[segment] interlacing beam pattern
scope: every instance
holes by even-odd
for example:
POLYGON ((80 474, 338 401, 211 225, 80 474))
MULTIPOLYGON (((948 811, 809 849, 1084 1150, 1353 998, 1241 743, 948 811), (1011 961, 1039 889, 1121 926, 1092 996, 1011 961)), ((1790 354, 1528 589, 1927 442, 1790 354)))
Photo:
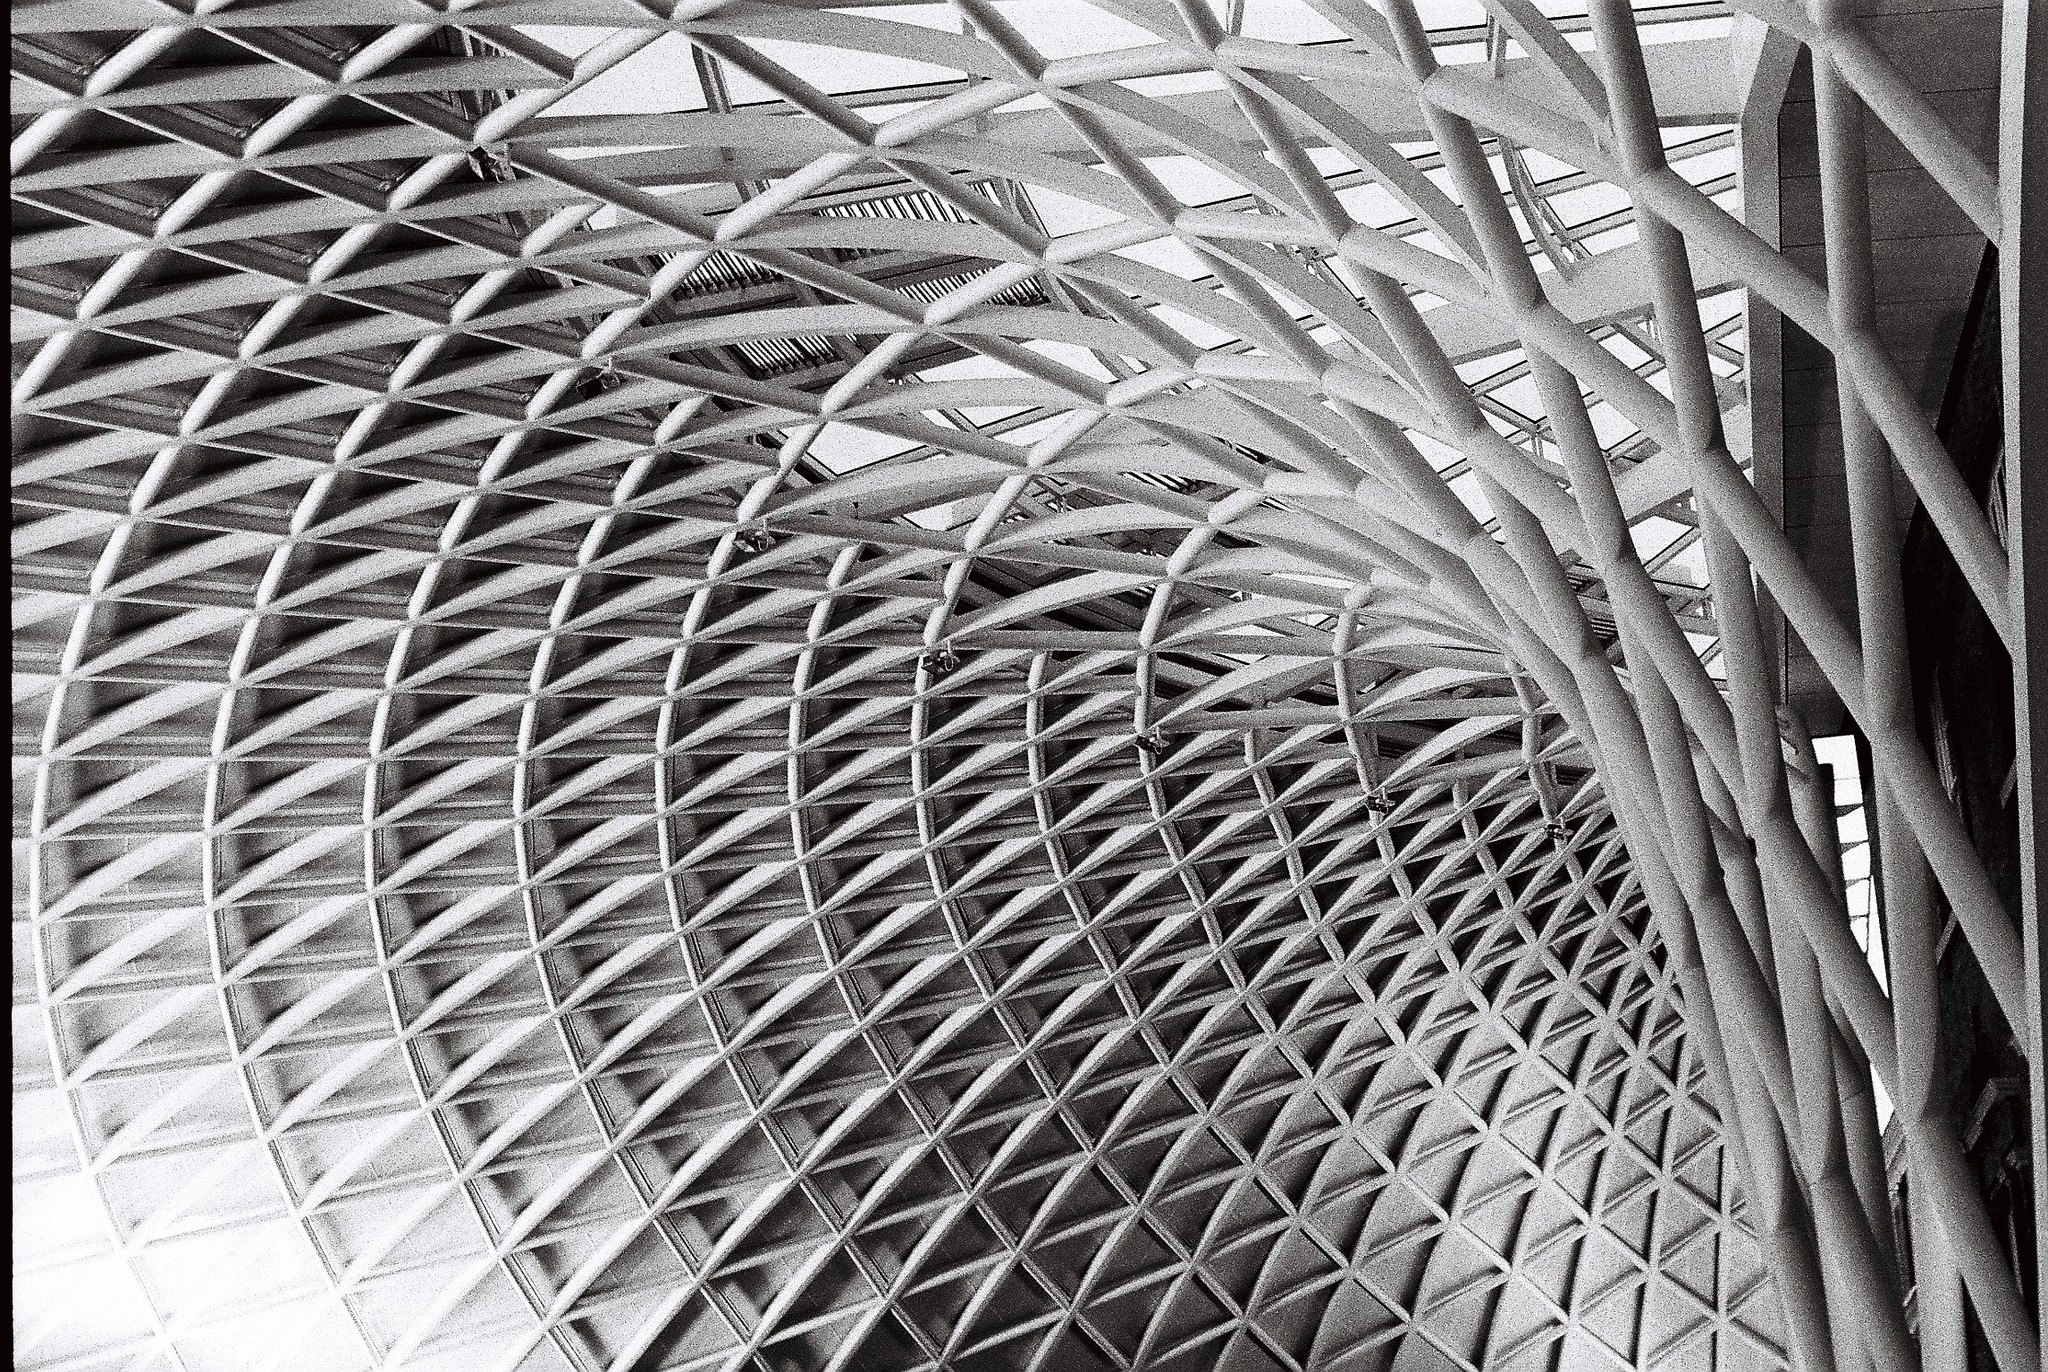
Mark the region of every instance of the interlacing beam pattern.
POLYGON ((786 0, 24 0, 13 36, 16 1366, 44 1369, 1501 1369, 1914 1367, 1884 1196, 1870 1194, 1873 1077, 1898 1105, 1911 1181, 2004 1372, 2035 1372, 2039 1348, 1946 1116, 1910 1086, 1928 1055, 1935 892, 2018 1025, 2018 938, 1901 710, 1891 481, 1910 481, 2003 632, 2004 556, 1870 327, 1864 125, 1886 125, 1995 239, 1994 181, 1828 6, 1321 0, 977 0, 832 8, 786 0), (1831 610, 1750 482, 1745 302, 1781 310, 1835 354, 1857 504, 1860 628, 1831 610), (1778 713, 1766 629, 1779 608, 1872 741, 1891 924, 1923 960, 1879 984, 1851 934, 1812 748, 1778 713), (1785 261, 1740 218, 1744 61, 1787 40, 1812 50, 1832 286, 1785 261))

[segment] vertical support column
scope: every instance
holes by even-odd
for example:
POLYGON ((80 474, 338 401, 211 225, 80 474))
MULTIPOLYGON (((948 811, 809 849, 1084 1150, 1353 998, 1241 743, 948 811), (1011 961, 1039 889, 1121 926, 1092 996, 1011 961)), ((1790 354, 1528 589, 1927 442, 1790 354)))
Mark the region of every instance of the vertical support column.
POLYGON ((2028 1052, 2033 1191, 2035 1212, 2036 1318, 2048 1332, 2048 1184, 2048 992, 2044 990, 2043 927, 2048 915, 2048 745, 2048 388, 2048 308, 2042 300, 2048 285, 2048 7, 2035 0, 2005 0, 2000 97, 2000 325, 2015 690, 2016 776, 2020 837, 2020 920, 2023 933, 2028 1022, 2019 1035, 2028 1052))
MULTIPOLYGON (((1938 1099, 1940 1003, 1936 970, 1937 930, 1928 865, 1908 835, 1902 802, 1881 770, 1873 769, 1867 794, 1873 834, 1874 870, 1882 884, 1899 1064, 1897 1109, 1906 1120, 1925 1127, 1948 1111, 1947 1101, 1938 1099)), ((1865 663, 1865 711, 1870 719, 1911 730, 1913 699, 1908 663, 1890 455, 1872 417, 1856 396, 1843 359, 1836 357, 1836 373, 1861 645, 1865 663)), ((1816 50, 1813 71, 1831 318, 1839 331, 1875 329, 1865 138, 1862 108, 1825 55, 1816 50)), ((1966 1360, 1965 1326, 1952 1245, 1947 1235, 1924 1246, 1919 1275, 1920 1354, 1927 1372, 1961 1372, 1966 1360)), ((1933 1219, 1924 1151, 1908 1143, 1913 1206, 1933 1219)), ((1818 0, 1809 7, 1817 21, 1840 17, 1840 0, 1818 0)))
MULTIPOLYGON (((1777 131, 1779 115, 1800 48, 1795 39, 1752 15, 1738 12, 1734 17, 1731 47, 1743 104, 1736 128, 1741 161, 1742 213, 1745 225, 1775 249, 1780 244, 1780 162, 1777 131)), ((1780 528, 1784 519, 1782 318, 1756 289, 1744 290, 1745 328, 1749 359, 1746 373, 1749 452, 1754 486, 1780 528)), ((1758 588, 1763 631, 1770 656, 1770 677, 1785 697, 1787 641, 1784 618, 1767 590, 1758 588)))

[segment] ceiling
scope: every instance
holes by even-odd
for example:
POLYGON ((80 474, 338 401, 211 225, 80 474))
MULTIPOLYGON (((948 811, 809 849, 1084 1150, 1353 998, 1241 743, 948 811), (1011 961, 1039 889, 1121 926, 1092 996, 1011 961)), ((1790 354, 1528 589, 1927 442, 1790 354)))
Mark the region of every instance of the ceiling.
POLYGON ((829 10, 798 2, 283 0, 259 5, 56 0, 17 7, 14 58, 17 1366, 50 1369, 1770 1368, 1788 1365, 1781 1319, 1672 952, 1590 725, 1643 632, 1693 710, 1730 676, 1693 484, 1746 489, 1749 427, 1740 123, 1754 53, 1721 3, 1637 7, 1652 176, 1617 172, 1600 34, 1572 5, 1187 3, 978 0, 829 10), (1686 227, 1681 293, 1642 237, 1638 200, 1686 227))

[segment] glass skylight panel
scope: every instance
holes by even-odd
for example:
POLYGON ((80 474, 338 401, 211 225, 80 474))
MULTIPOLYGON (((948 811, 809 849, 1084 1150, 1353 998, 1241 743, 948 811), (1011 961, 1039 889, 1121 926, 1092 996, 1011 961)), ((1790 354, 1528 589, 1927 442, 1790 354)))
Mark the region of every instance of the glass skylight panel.
POLYGON ((1343 40, 1345 34, 1304 0, 1245 0, 1239 31, 1244 37, 1266 41, 1294 44, 1308 44, 1343 40))
POLYGON ((1621 331, 1614 331, 1605 336, 1601 341, 1603 347, 1633 369, 1640 370, 1652 357, 1621 331))
POLYGON ((1702 185, 1722 177, 1732 177, 1740 171, 1740 152, 1731 142, 1723 142, 1720 146, 1704 149, 1684 158, 1680 167, 1682 175, 1695 185, 1702 185))
POLYGON ((1675 554, 1659 570, 1659 575, 1668 580, 1678 580, 1695 587, 1705 587, 1708 583, 1708 573, 1704 545, 1696 540, 1675 554))
POLYGON ((763 39, 750 42, 749 46, 816 90, 836 94, 958 81, 960 75, 955 69, 892 54, 861 49, 825 47, 809 43, 763 39))
POLYGON ((1009 428, 1002 436, 1005 442, 1020 447, 1028 447, 1053 434, 1064 420, 1062 415, 1049 415, 1042 418, 1009 428))
POLYGON ((1444 472, 1464 462, 1464 455, 1456 449, 1427 434, 1412 430, 1404 430, 1405 433, 1438 472, 1444 472))
POLYGON ((1702 325, 1710 331, 1742 316, 1744 307, 1744 292, 1739 289, 1731 289, 1702 296, 1698 302, 1702 325))
POLYGON ((1382 185, 1375 181, 1338 190, 1335 197, 1351 218, 1358 223, 1375 229, 1385 229, 1410 218, 1410 211, 1382 185))
POLYGON ((1580 246, 1590 255, 1594 256, 1636 244, 1641 239, 1638 226, 1631 217, 1627 222, 1589 234, 1577 240, 1580 246))
POLYGON ((1525 364, 1526 358, 1518 346, 1517 348, 1473 358, 1456 364, 1457 375, 1477 389, 1484 389, 1492 379, 1506 374, 1525 364))
POLYGON ((1184 240, 1176 237, 1169 237, 1118 249, 1117 254, 1160 269, 1187 280, 1199 280, 1213 275, 1213 265, 1184 240))
POLYGON ((1537 415, 1545 412, 1538 386, 1533 377, 1526 375, 1488 392, 1493 399, 1514 409, 1524 415, 1537 415))
POLYGON ((984 380, 1014 380, 1018 375, 1016 368, 1008 362, 982 353, 970 353, 966 356, 922 369, 919 374, 923 379, 933 381, 984 380))
POLYGON ((1490 61, 1491 55, 1487 43, 1483 41, 1467 41, 1461 42, 1441 41, 1434 44, 1433 51, 1437 62, 1444 66, 1476 65, 1490 61))
POLYGON ((1647 561, 1652 559, 1688 530, 1688 526, 1657 516, 1652 516, 1631 525, 1630 535, 1638 555, 1647 561))
POLYGON ((1526 167, 1538 185, 1563 177, 1577 175, 1580 169, 1563 162, 1539 148, 1523 147, 1519 151, 1526 167))
POLYGON ((1337 148, 1323 145, 1312 132, 1309 137, 1316 140, 1301 149, 1303 154, 1323 177, 1330 178, 1359 172, 1359 168, 1349 155, 1337 148))
POLYGON ((822 465, 835 474, 845 474, 901 454, 917 446, 914 442, 862 426, 834 423, 825 426, 812 441, 808 452, 822 465))
MULTIPOLYGON (((689 40, 682 35, 668 33, 549 105, 549 117, 588 115, 674 112, 703 109, 706 104, 689 40)), ((566 53, 579 54, 608 36, 608 30, 594 27, 567 29, 527 29, 522 31, 566 53)))
POLYGON ((1142 160, 1147 170, 1162 183, 1171 194, 1184 205, 1192 207, 1206 206, 1247 194, 1248 188, 1206 162, 1190 155, 1147 156, 1142 160))
POLYGON ((1457 257, 1433 230, 1408 236, 1405 240, 1409 245, 1455 261, 1457 257))
POLYGON ((1567 227, 1577 227, 1627 207, 1629 203, 1627 193, 1607 182, 1596 182, 1587 186, 1547 196, 1549 203, 1567 227))
POLYGON ((1638 431, 1636 425, 1626 418, 1611 405, 1603 400, 1589 406, 1589 416, 1595 436, 1604 448, 1611 448, 1617 443, 1635 435, 1638 431))
POLYGON ((999 11, 1041 55, 1052 60, 1098 52, 1119 51, 1155 45, 1160 40, 1143 29, 1081 0, 996 0, 999 11))
POLYGON ((1491 523, 1495 512, 1486 497, 1478 474, 1469 471, 1448 482, 1451 489, 1481 524, 1491 523))
POLYGON ((1123 223, 1123 217, 1115 211, 1094 202, 1043 186, 1032 186, 1030 190, 1031 203, 1049 235, 1056 238, 1123 223))
POLYGON ((1207 350, 1237 342, 1237 335, 1206 319, 1196 317, 1171 305, 1155 304, 1147 307, 1148 311, 1170 326, 1179 334, 1197 347, 1207 350))
POLYGON ((1025 342, 1025 347, 1055 360, 1070 370, 1105 381, 1114 379, 1113 374, 1091 350, 1077 345, 1042 339, 1033 339, 1025 342))

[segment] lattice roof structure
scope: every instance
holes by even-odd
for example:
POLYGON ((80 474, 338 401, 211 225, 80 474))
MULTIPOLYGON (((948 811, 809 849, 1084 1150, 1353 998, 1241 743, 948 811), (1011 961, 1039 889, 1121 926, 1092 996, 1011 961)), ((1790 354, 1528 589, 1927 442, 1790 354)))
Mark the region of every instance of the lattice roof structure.
MULTIPOLYGON (((1857 266, 1862 121, 1887 126, 1997 241, 1996 181, 1849 25, 1768 0, 1650 5, 1249 0, 977 0, 828 9, 800 0, 29 0, 14 9, 17 1366, 40 1369, 1333 1369, 1820 1368, 1843 1331, 1889 1368, 1906 1339, 1872 1114, 1874 1067, 2005 1372, 2025 1369, 2026 1318, 1939 1119, 1900 1085, 1928 1024, 1853 941, 1810 745, 1776 720, 1778 606, 1871 736, 1892 853, 1922 854, 2008 1008, 2020 947, 1910 730, 1865 700, 1894 675, 1880 610, 1845 628, 1751 484, 1747 331, 1757 308, 1782 310, 1834 351, 1868 480, 1891 480, 1887 444, 2003 628, 2005 556, 1875 339, 1857 266), (1745 224, 1739 138, 1757 55, 1805 47, 1841 137, 1826 145, 1832 292, 1745 224)), ((1856 531, 1881 561, 1896 529, 1865 510, 1856 531)))

